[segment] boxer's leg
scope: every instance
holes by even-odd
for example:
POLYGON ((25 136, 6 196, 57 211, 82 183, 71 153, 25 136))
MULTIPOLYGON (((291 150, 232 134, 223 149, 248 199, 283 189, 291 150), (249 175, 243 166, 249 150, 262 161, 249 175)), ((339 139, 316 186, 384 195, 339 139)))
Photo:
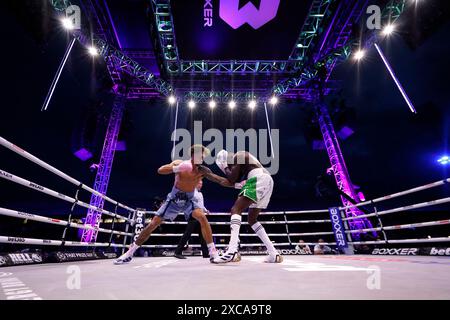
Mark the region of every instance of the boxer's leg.
POLYGON ((276 250, 273 244, 269 238, 263 226, 257 220, 258 215, 260 214, 261 210, 267 208, 268 204, 269 204, 273 189, 273 180, 270 175, 266 174, 262 174, 257 177, 256 176, 257 180, 255 184, 255 193, 257 196, 257 200, 254 204, 250 205, 248 218, 248 222, 266 247, 269 254, 265 261, 273 263, 279 263, 283 261, 282 257, 276 250))
POLYGON ((216 263, 236 262, 240 261, 240 257, 238 253, 239 234, 242 217, 241 216, 243 211, 247 209, 254 201, 249 198, 245 196, 239 196, 231 210, 231 219, 230 228, 231 234, 228 249, 225 254, 212 261, 216 263))
POLYGON ((210 259, 213 259, 218 256, 213 240, 211 227, 202 209, 198 208, 192 211, 192 217, 197 220, 200 224, 203 237, 207 245, 210 257, 210 259))
POLYGON ((264 244, 266 247, 269 255, 268 262, 281 262, 283 258, 277 258, 279 255, 261 223, 256 220, 261 210, 257 208, 250 208, 248 214, 248 222, 252 228, 264 244))
POLYGON ((162 218, 158 216, 154 216, 151 221, 142 231, 139 235, 135 242, 131 244, 130 248, 122 255, 117 259, 114 262, 114 264, 122 264, 130 262, 136 250, 146 241, 147 241, 151 234, 162 222, 162 218))
POLYGON ((235 253, 238 250, 239 234, 242 218, 242 212, 248 208, 254 201, 244 196, 239 196, 231 210, 231 215, 230 224, 231 234, 229 246, 227 251, 235 253))
POLYGON ((162 218, 158 216, 154 216, 151 221, 142 231, 137 238, 134 244, 135 244, 139 247, 140 246, 148 240, 151 234, 162 222, 162 218))
POLYGON ((198 223, 196 220, 191 218, 188 222, 185 230, 184 233, 179 241, 179 242, 176 249, 175 250, 175 257, 180 258, 185 258, 182 256, 182 252, 188 242, 198 223))

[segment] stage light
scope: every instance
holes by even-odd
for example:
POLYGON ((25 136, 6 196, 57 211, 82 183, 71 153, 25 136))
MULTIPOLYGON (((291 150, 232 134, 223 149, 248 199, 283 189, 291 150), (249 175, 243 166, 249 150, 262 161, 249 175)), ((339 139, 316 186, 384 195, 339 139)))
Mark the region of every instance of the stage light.
POLYGON ((442 165, 446 165, 450 164, 450 156, 446 155, 445 155, 441 157, 437 160, 438 163, 442 165))
POLYGON ((384 36, 388 36, 392 34, 395 30, 395 26, 391 24, 387 25, 386 25, 383 30, 382 33, 384 36))
POLYGON ((188 107, 191 109, 195 108, 196 104, 195 101, 191 100, 188 102, 188 107))
POLYGON ((249 108, 251 109, 255 109, 257 104, 255 100, 251 100, 248 105, 249 108))
POLYGON ((272 96, 269 102, 269 103, 274 106, 278 103, 278 98, 276 96, 272 96))
POLYGON ((88 48, 88 53, 92 56, 94 57, 98 55, 99 53, 97 49, 98 48, 96 48, 93 46, 92 46, 88 48))
POLYGON ((212 99, 209 103, 209 107, 210 109, 214 109, 216 106, 216 102, 213 100, 212 99))
POLYGON ((230 109, 234 109, 236 106, 236 102, 232 100, 231 100, 228 105, 230 109))
POLYGON ((355 52, 354 57, 354 59, 358 61, 362 60, 365 56, 365 51, 363 50, 357 50, 359 51, 355 52))
POLYGON ((169 95, 168 102, 171 106, 172 105, 176 103, 176 101, 177 101, 175 96, 171 95, 170 97, 169 95))
POLYGON ((67 30, 73 30, 75 27, 72 21, 72 19, 66 17, 66 18, 61 19, 62 26, 67 30))

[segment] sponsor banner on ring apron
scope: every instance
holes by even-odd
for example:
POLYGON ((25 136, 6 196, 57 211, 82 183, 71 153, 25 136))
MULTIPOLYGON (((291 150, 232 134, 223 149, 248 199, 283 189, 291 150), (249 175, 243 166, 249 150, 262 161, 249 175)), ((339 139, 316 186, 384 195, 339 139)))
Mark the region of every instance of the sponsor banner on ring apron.
POLYGON ((11 253, 9 254, 0 254, 0 267, 17 265, 32 264, 42 263, 44 259, 42 254, 40 253, 11 253))

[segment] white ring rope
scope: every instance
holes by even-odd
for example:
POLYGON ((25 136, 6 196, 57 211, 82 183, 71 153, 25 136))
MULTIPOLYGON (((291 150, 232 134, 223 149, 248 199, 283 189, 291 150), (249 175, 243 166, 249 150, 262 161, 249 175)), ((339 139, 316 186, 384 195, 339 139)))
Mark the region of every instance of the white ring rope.
POLYGON ((91 243, 71 241, 66 241, 64 242, 60 240, 38 239, 32 238, 12 237, 4 236, 0 236, 0 243, 28 244, 37 245, 41 245, 60 246, 64 245, 65 246, 82 246, 105 247, 118 247, 120 248, 125 246, 121 244, 107 243, 91 243))
MULTIPOLYGON (((84 190, 96 195, 115 205, 131 212, 137 211, 106 196, 57 169, 1 137, 0 144, 23 157, 84 190)), ((88 208, 115 218, 120 218, 129 223, 134 223, 133 219, 96 207, 37 184, 4 171, 0 169, 0 177, 82 207, 88 208)), ((0 215, 31 220, 46 223, 81 229, 90 229, 105 233, 127 236, 132 236, 132 233, 124 232, 93 227, 64 220, 50 218, 0 207, 0 215)), ((109 247, 126 247, 128 246, 109 243, 89 243, 73 241, 38 239, 17 237, 0 236, 0 243, 28 244, 37 245, 51 245, 109 247)), ((328 209, 321 210, 285 211, 274 211, 264 212, 260 215, 284 215, 285 221, 260 221, 261 224, 272 225, 281 225, 315 223, 331 223, 330 219, 314 220, 287 220, 286 215, 320 213, 329 213, 328 209)), ((444 204, 450 202, 450 197, 415 204, 368 214, 343 218, 344 221, 378 216, 444 204)), ((377 203, 436 187, 450 183, 450 178, 421 186, 346 207, 339 207, 340 210, 377 203)), ((356 230, 345 230, 346 234, 360 233, 364 232, 397 230, 420 227, 425 227, 450 224, 450 219, 415 223, 356 230)), ((369 241, 350 241, 351 244, 384 244, 407 243, 450 242, 450 237, 441 237, 433 238, 429 237, 425 239, 408 239, 369 241)), ((333 235, 333 232, 292 233, 270 233, 270 237, 333 235)), ((143 245, 144 248, 175 248, 177 245, 143 245)), ((152 234, 156 237, 177 237, 183 235, 176 233, 152 234)), ((210 225, 229 225, 229 222, 210 221, 210 225)), ((230 216, 228 212, 218 212, 209 216, 230 216)), ((175 224, 187 224, 187 222, 172 221, 163 223, 168 225, 175 224)), ((241 244, 242 247, 263 246, 260 242, 255 244, 241 244)), ((292 242, 274 244, 278 246, 291 246, 292 242)), ((256 237, 256 234, 241 234, 245 237, 256 237)), ((229 237, 228 233, 212 235, 216 236, 229 237)), ((155 211, 143 211, 147 214, 155 214, 155 211)), ((317 242, 309 242, 304 245, 315 245, 317 242)), ((226 244, 218 244, 217 247, 226 247, 226 244)), ((336 245, 336 243, 331 242, 323 244, 336 245)), ((190 247, 200 247, 200 245, 194 245, 190 247)), ((249 224, 243 221, 242 225, 249 224)))
MULTIPOLYGON (((320 213, 327 213, 330 211, 326 209, 322 209, 324 210, 314 210, 294 211, 263 211, 259 214, 262 215, 281 215, 288 214, 286 215, 299 214, 320 213)), ((217 216, 230 216, 230 212, 214 212, 210 215, 217 216)), ((153 215, 157 212, 155 211, 143 211, 143 213, 153 215)), ((242 213, 243 216, 248 215, 247 211, 242 213)))
POLYGON ((358 207, 366 205, 380 202, 388 200, 406 195, 429 189, 444 185, 450 183, 450 178, 448 178, 443 180, 435 182, 425 185, 410 189, 400 192, 385 196, 371 200, 361 202, 355 205, 351 205, 346 207, 339 207, 340 210, 344 210, 350 208, 358 207))
POLYGON ((81 229, 96 230, 99 232, 127 236, 132 236, 132 234, 124 232, 112 230, 101 228, 97 228, 90 226, 92 225, 80 224, 76 223, 58 219, 41 216, 20 211, 16 211, 0 207, 0 215, 35 221, 44 223, 57 225, 64 226, 69 226, 75 228, 81 229))
POLYGON ((97 211, 115 218, 119 217, 130 222, 133 221, 127 217, 122 216, 118 214, 110 212, 104 209, 99 208, 88 204, 55 191, 32 182, 14 175, 0 169, 0 177, 13 182, 27 187, 41 192, 45 194, 49 195, 80 206, 97 211))
POLYGON ((412 239, 407 239, 393 240, 365 241, 358 241, 350 242, 348 243, 357 244, 393 244, 400 243, 398 244, 405 243, 414 243, 443 242, 450 242, 450 237, 440 237, 436 238, 432 238, 412 239))
MULTIPOLYGON (((162 248, 160 249, 167 248, 175 248, 178 246, 175 244, 145 244, 140 247, 142 248, 150 248, 157 249, 162 248)), ((245 247, 260 247, 262 243, 242 243, 238 246, 245 247)), ((275 246, 287 246, 292 245, 288 242, 285 242, 281 243, 274 243, 275 246)), ((217 249, 218 248, 224 248, 228 247, 228 244, 216 244, 217 249)), ((188 246, 195 248, 200 248, 200 244, 196 244, 188 246)), ((322 243, 320 244, 336 245, 336 243, 332 242, 328 243, 322 243)), ((309 243, 304 243, 307 244, 309 243)), ((313 244, 312 242, 311 245, 313 244)))
POLYGON ((369 214, 356 216, 341 219, 344 221, 352 220, 366 217, 370 217, 384 215, 403 211, 407 211, 420 208, 426 207, 433 206, 450 202, 450 197, 446 197, 448 198, 437 199, 439 200, 434 200, 406 206, 401 207, 388 210, 381 211, 369 214))
POLYGON ((10 142, 0 136, 0 144, 19 155, 38 165, 60 177, 73 184, 77 186, 81 186, 81 188, 89 192, 101 197, 105 200, 113 204, 123 208, 129 211, 136 211, 133 209, 112 199, 89 187, 84 184, 52 166, 33 155, 24 150, 10 142))
MULTIPOLYGON (((284 225, 289 224, 293 224, 320 223, 329 223, 332 221, 328 220, 297 220, 295 221, 258 221, 262 224, 282 224, 284 225)), ((181 224, 187 224, 187 222, 183 221, 165 221, 167 222, 163 222, 164 225, 181 224)), ((214 225, 229 225, 230 223, 229 221, 225 222, 210 221, 209 224, 214 225)), ((241 222, 241 225, 248 225, 248 222, 241 222)))
MULTIPOLYGON (((303 236, 324 235, 331 235, 334 233, 332 232, 314 232, 312 233, 268 233, 267 235, 270 237, 275 237, 280 236, 284 237, 293 236, 303 236)), ((184 234, 182 233, 156 233, 151 235, 153 236, 151 237, 180 237, 184 234)), ((219 234, 212 234, 213 236, 220 237, 230 237, 231 233, 223 233, 219 234)), ((239 237, 256 237, 259 235, 255 234, 247 234, 243 233, 239 235, 241 236, 239 237)), ((192 233, 192 236, 197 236, 200 234, 196 233, 192 233)))
POLYGON ((406 224, 397 225, 391 226, 384 226, 383 228, 379 227, 375 228, 352 230, 348 230, 344 232, 348 233, 357 233, 374 231, 389 230, 387 231, 393 230, 397 230, 413 228, 427 227, 431 226, 440 225, 445 225, 450 224, 450 219, 445 219, 443 220, 433 221, 416 223, 406 224))

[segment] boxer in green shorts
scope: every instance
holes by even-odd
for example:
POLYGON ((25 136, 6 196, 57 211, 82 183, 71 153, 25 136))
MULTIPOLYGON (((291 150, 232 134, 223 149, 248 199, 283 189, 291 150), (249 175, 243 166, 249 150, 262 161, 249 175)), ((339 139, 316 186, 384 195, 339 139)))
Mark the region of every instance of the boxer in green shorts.
POLYGON ((242 212, 248 208, 248 222, 267 248, 268 256, 265 261, 271 263, 279 263, 283 261, 283 257, 277 252, 273 244, 270 240, 264 228, 257 219, 262 209, 266 209, 270 201, 273 189, 274 182, 270 174, 253 155, 245 151, 240 151, 235 154, 228 154, 227 151, 223 150, 217 154, 216 161, 217 166, 222 170, 226 178, 213 174, 209 169, 205 168, 205 178, 214 182, 221 184, 222 186, 240 188, 241 190, 236 201, 231 210, 231 237, 228 249, 224 254, 214 258, 214 263, 223 263, 239 261, 240 257, 238 251, 239 233, 242 217, 242 212))

